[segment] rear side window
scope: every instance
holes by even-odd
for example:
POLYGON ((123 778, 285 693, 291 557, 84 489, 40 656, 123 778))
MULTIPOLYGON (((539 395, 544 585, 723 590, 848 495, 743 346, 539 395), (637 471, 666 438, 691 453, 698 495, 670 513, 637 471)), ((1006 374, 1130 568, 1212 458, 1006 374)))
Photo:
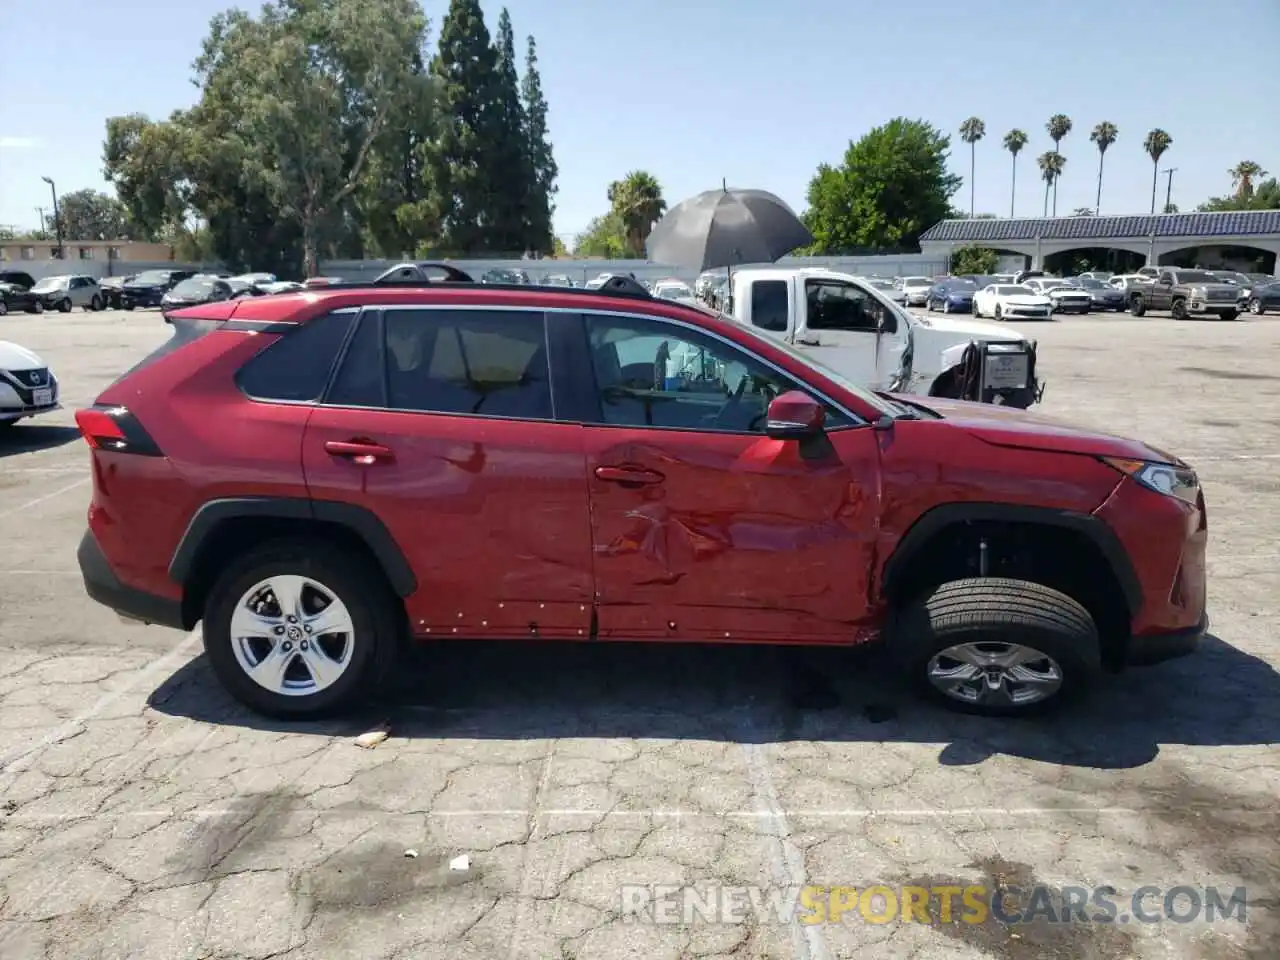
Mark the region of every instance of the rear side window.
POLYGON ((306 403, 318 400, 328 383, 333 366, 357 312, 352 309, 330 313, 313 319, 286 334, 249 360, 239 371, 236 378, 237 385, 251 399, 306 403))
POLYGON ((197 340, 221 326, 222 321, 182 318, 175 317, 171 320, 172 334, 170 338, 119 377, 116 383, 167 355, 197 340))
POLYGON ((553 411, 544 319, 541 314, 519 311, 456 311, 434 310, 390 310, 382 313, 380 323, 363 320, 325 402, 337 405, 382 406, 397 410, 535 419, 553 419, 553 411))

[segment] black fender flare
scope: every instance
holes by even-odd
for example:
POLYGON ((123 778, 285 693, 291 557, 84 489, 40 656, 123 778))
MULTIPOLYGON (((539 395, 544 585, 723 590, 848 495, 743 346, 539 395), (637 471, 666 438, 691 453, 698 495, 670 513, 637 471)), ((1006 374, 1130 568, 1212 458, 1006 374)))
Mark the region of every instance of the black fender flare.
POLYGON ((1054 508, 996 503, 975 502, 943 504, 929 509, 915 521, 901 538, 883 568, 881 594, 887 596, 892 595, 895 585, 905 579, 912 562, 935 535, 950 526, 972 522, 1001 522, 1051 526, 1077 531, 1087 537, 1099 550, 1106 560, 1124 595, 1131 614, 1140 609, 1143 600, 1141 584, 1124 547, 1110 527, 1098 517, 1054 508))
POLYGON ((168 570, 170 578, 180 584, 185 583, 192 571, 203 547, 222 524, 228 521, 248 517, 317 521, 336 524, 358 536, 377 560, 396 594, 403 598, 415 593, 418 583, 411 567, 391 533, 377 516, 366 508, 350 503, 289 497, 236 497, 210 500, 200 506, 193 515, 171 559, 168 570))

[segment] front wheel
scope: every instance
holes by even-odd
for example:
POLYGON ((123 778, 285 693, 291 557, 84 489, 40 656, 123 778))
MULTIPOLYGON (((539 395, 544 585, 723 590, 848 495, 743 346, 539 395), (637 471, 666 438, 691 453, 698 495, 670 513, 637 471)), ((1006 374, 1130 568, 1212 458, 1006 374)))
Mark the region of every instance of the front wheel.
POLYGON ((1265 312, 1265 307, 1260 298, 1255 297, 1250 300, 1248 304, 1248 309, 1251 314, 1258 315, 1263 315, 1265 312))
POLYGON ((36 314, 42 314, 44 311, 44 306, 42 301, 36 301, 27 311, 36 314))
POLYGON ((1172 319, 1179 321, 1186 320, 1188 316, 1185 300, 1173 300, 1170 311, 1172 319))
POLYGON ((215 673, 234 698, 261 714, 288 719, 309 719, 338 713, 365 697, 389 671, 401 627, 392 593, 377 571, 350 558, 349 554, 321 541, 281 540, 265 543, 230 565, 210 590, 204 613, 204 646, 215 673))
POLYGON ((1225 321, 1235 321, 1239 316, 1239 310, 1229 310, 1224 312, 1220 316, 1220 318, 1225 321))
POLYGON ((8 311, 7 303, 0 299, 0 316, 4 316, 7 315, 8 311))
POLYGON ((1079 602, 1057 590, 1031 582, 1001 578, 971 578, 945 583, 908 603, 896 614, 887 637, 891 652, 910 681, 954 710, 996 716, 1029 715, 1059 706, 1084 690, 1101 668, 1100 642, 1093 618, 1079 602))
POLYGON ((61 300, 57 306, 58 311, 63 313, 67 313, 71 312, 73 305, 71 300, 69 298, 61 300))
POLYGON ((1002 319, 1002 309, 1000 305, 997 305, 994 310, 994 319, 998 321, 1002 319))
POLYGON ((1140 294, 1130 299, 1129 311, 1133 316, 1138 317, 1144 316, 1146 309, 1144 298, 1140 294))
POLYGON ((104 307, 104 303, 100 295, 94 295, 86 309, 96 312, 101 311, 104 307))

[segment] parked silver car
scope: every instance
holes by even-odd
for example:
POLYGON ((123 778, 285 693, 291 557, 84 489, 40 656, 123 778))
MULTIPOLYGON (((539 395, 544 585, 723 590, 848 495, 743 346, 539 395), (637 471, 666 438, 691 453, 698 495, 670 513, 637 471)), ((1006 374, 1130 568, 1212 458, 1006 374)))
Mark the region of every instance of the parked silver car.
POLYGON ((106 304, 106 298, 95 278, 85 275, 60 275, 42 278, 31 289, 31 293, 37 296, 45 309, 55 309, 68 313, 75 305, 87 310, 102 310, 106 304))

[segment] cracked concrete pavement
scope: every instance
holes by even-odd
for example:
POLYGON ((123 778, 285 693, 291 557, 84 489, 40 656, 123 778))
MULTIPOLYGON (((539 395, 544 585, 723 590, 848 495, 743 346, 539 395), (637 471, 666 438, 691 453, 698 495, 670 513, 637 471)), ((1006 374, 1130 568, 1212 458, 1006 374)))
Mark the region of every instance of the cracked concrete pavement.
POLYGON ((274 724, 240 710, 214 683, 195 637, 123 623, 84 597, 74 558, 89 491, 88 454, 74 433, 71 412, 167 335, 157 313, 143 312, 5 318, 0 335, 39 350, 62 380, 67 411, 21 427, 0 443, 0 949, 3 960, 448 958, 454 960, 801 958, 1259 958, 1280 956, 1280 751, 1280 574, 1280 370, 1280 322, 1188 323, 1103 316, 1025 327, 1041 344, 1047 413, 1146 439, 1184 455, 1202 472, 1210 510, 1212 635, 1196 657, 1107 679, 1087 702, 1050 720, 1009 723, 955 716, 925 705, 887 680, 877 652, 451 643, 416 652, 393 698, 365 715, 322 725, 274 724), (1140 924, 871 924, 851 914, 838 924, 629 922, 619 914, 622 885, 934 885, 952 883, 1117 887, 1122 899, 1141 886, 1248 886, 1247 921, 1140 924), (392 736, 372 751, 354 746, 353 736, 386 719, 392 736), (448 861, 465 852, 472 869, 451 871, 448 861))

